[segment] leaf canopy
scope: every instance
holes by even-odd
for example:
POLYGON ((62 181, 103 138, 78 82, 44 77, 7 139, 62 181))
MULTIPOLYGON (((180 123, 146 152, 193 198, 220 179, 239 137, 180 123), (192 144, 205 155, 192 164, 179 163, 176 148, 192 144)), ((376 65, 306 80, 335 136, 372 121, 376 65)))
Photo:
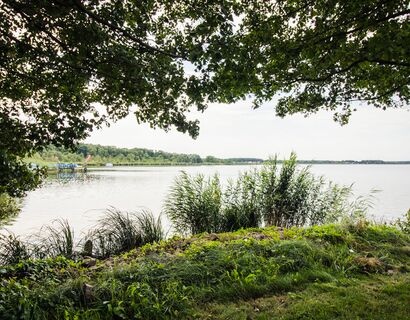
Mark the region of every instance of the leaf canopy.
MULTIPOLYGON (((173 126, 195 138, 199 131, 198 121, 187 117, 192 108, 203 112, 209 102, 231 103, 251 96, 256 107, 278 95, 279 99, 275 109, 278 116, 301 112, 307 114, 323 109, 334 110, 336 120, 347 123, 355 101, 362 101, 382 108, 407 106, 409 102, 410 66, 410 42, 409 3, 405 0, 378 1, 332 0, 283 0, 271 1, 249 0, 143 0, 105 1, 99 0, 1 0, 0 7, 0 135, 1 170, 9 170, 19 159, 48 145, 71 147, 84 138, 95 128, 124 117, 133 111, 137 120, 167 130, 173 126)), ((8 178, 0 178, 1 187, 9 182, 8 178)))

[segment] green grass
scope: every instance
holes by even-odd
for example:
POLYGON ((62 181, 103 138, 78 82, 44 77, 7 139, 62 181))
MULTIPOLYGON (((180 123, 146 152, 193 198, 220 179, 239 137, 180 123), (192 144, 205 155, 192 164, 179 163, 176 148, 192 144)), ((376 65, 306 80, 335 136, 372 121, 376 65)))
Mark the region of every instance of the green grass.
POLYGON ((348 280, 343 283, 312 283, 302 290, 295 292, 286 292, 282 294, 270 295, 255 299, 228 303, 213 303, 197 308, 195 319, 235 319, 239 320, 256 319, 310 319, 314 320, 341 319, 349 320, 354 319, 384 320, 389 319, 410 319, 410 289, 409 276, 404 273, 391 276, 370 276, 357 280, 348 280))
POLYGON ((215 234, 202 233, 187 238, 177 237, 147 245, 107 259, 99 260, 95 266, 86 266, 81 260, 77 262, 62 257, 45 260, 27 260, 0 268, 1 281, 0 290, 0 319, 258 319, 406 319, 410 311, 408 302, 410 297, 410 236, 394 227, 360 222, 352 224, 338 224, 300 228, 283 229, 274 227, 242 229, 237 231, 215 234))

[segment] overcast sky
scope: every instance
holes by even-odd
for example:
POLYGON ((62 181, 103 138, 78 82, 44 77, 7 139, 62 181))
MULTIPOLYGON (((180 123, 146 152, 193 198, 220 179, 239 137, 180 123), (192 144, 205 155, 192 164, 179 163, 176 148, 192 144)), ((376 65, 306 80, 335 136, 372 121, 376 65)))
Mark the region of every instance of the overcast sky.
POLYGON ((152 129, 147 125, 138 125, 132 115, 114 124, 110 127, 95 131, 85 142, 131 148, 138 147, 182 153, 194 153, 203 156, 211 155, 224 158, 233 157, 250 157, 267 158, 271 155, 277 154, 282 158, 288 156, 292 150, 296 152, 299 159, 326 159, 335 160, 352 159, 356 160, 371 159, 396 160, 410 160, 410 113, 408 109, 395 109, 385 111, 366 106, 360 106, 358 111, 353 113, 349 124, 342 126, 333 121, 331 112, 324 111, 306 118, 301 115, 289 116, 283 119, 275 116, 273 103, 267 103, 259 109, 252 111, 250 102, 242 102, 230 105, 213 104, 202 114, 194 113, 190 116, 199 119, 201 128, 199 137, 195 140, 174 130, 167 132, 152 129))

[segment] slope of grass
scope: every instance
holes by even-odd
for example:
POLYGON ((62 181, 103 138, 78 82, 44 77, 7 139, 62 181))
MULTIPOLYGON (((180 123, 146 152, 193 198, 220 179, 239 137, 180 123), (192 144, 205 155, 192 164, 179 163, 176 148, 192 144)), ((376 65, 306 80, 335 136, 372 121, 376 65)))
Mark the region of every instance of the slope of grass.
POLYGON ((406 319, 410 313, 410 236, 390 226, 371 224, 359 221, 353 224, 335 224, 305 228, 253 228, 229 233, 211 234, 205 233, 186 238, 177 237, 138 248, 121 255, 98 261, 95 265, 60 257, 46 260, 29 260, 0 268, 0 319, 276 319, 406 319))

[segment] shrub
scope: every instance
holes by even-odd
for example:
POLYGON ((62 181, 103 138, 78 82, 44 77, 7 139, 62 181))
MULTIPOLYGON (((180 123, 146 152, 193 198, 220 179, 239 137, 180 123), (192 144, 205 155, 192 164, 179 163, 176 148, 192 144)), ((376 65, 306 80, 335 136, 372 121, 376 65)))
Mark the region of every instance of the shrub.
POLYGON ((0 225, 4 222, 5 222, 9 219, 16 216, 20 211, 20 204, 19 200, 15 199, 4 193, 0 195, 0 225))
POLYGON ((219 179, 217 175, 207 179, 202 175, 198 175, 192 177, 183 171, 182 174, 176 178, 174 183, 166 200, 165 199, 164 211, 170 219, 176 231, 184 234, 191 233, 193 234, 205 232, 220 232, 222 223, 220 215, 222 192, 219 179))

